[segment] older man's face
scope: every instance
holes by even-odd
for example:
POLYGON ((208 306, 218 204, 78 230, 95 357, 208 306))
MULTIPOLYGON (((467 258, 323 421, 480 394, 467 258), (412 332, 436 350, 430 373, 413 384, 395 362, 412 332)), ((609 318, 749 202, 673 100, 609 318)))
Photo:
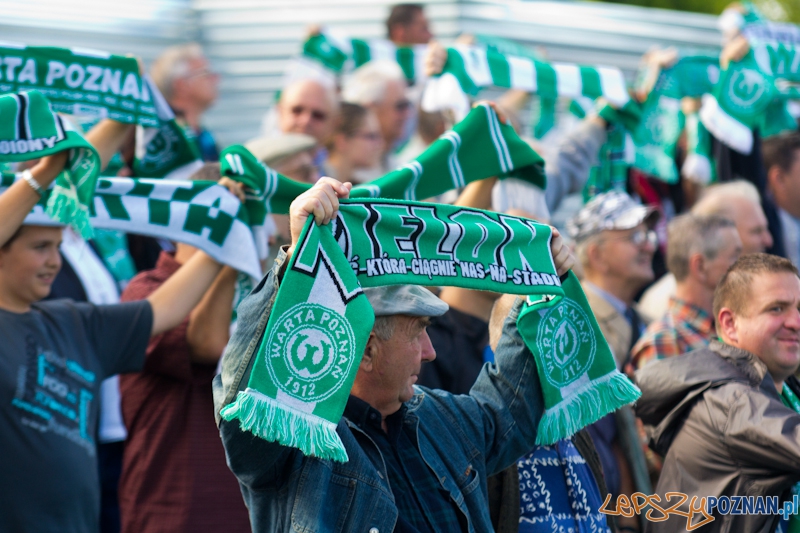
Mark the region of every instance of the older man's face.
POLYGON ((654 235, 644 223, 635 228, 628 230, 607 230, 600 234, 600 248, 599 267, 603 269, 606 275, 619 279, 630 285, 639 288, 643 286, 654 278, 652 266, 652 260, 657 244, 652 238, 654 235))
POLYGON ((316 82, 307 81, 288 88, 282 95, 278 106, 280 130, 284 133, 299 133, 309 135, 315 138, 320 145, 326 143, 333 131, 334 117, 334 103, 328 90, 316 82))
POLYGON ((413 386, 417 381, 423 363, 433 361, 435 357, 435 353, 426 329, 430 321, 427 317, 415 317, 403 315, 394 316, 395 326, 393 335, 387 341, 379 340, 379 353, 374 363, 377 381, 380 389, 379 393, 383 398, 382 404, 387 404, 399 401, 400 403, 410 400, 414 394, 413 386))
POLYGON ((405 125, 411 115, 411 103, 405 94, 406 88, 405 82, 393 80, 386 84, 386 90, 381 101, 373 105, 374 110, 379 122, 385 145, 385 149, 391 149, 396 142, 400 139, 404 131, 405 125))

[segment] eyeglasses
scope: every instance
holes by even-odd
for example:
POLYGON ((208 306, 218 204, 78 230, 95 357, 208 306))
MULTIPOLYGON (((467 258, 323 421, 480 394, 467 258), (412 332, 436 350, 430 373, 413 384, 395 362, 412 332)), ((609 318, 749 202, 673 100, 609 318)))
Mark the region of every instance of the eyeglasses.
POLYGON ((410 100, 406 99, 404 99, 394 104, 394 109, 399 113, 405 112, 406 111, 410 108, 411 104, 410 100))
POLYGON ((630 242, 636 247, 640 247, 647 243, 654 247, 658 245, 658 236, 654 230, 640 229, 626 236, 612 237, 606 237, 607 239, 614 240, 622 240, 630 242))
POLYGON ((211 77, 216 77, 219 75, 213 70, 209 66, 196 69, 188 73, 185 77, 185 79, 189 79, 211 77))

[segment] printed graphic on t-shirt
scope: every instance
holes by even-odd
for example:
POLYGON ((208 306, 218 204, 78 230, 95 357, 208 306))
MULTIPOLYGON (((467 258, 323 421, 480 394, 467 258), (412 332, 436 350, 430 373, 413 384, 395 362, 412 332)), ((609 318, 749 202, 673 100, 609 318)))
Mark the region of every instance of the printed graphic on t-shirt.
POLYGON ((93 427, 89 419, 97 377, 94 372, 86 370, 77 362, 40 347, 33 336, 26 336, 26 365, 20 367, 18 371, 16 391, 12 403, 20 412, 22 425, 43 432, 51 432, 62 436, 84 448, 90 456, 95 456, 95 443, 89 427, 93 427))

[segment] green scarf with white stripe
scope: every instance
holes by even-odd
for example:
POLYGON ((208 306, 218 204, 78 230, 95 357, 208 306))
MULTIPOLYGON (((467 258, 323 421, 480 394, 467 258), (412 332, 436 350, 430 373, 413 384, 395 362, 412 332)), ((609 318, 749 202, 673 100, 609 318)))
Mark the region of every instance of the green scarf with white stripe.
POLYGON ((634 385, 616 370, 613 358, 596 324, 591 329, 591 312, 576 281, 565 295, 555 269, 549 247, 551 228, 526 219, 456 206, 381 200, 342 200, 337 218, 329 225, 317 226, 311 218, 303 229, 280 286, 245 389, 219 413, 226 421, 238 420, 240 427, 259 437, 301 450, 304 454, 330 460, 349 460, 337 431, 375 317, 361 287, 405 284, 453 286, 515 294, 535 294, 551 304, 544 304, 546 326, 555 325, 557 330, 542 332, 535 319, 520 316, 518 326, 539 367, 546 408, 539 430, 539 441, 548 444, 567 437, 611 411, 635 400, 640 394, 634 385), (545 384, 555 374, 563 375, 561 388, 545 384))
POLYGON ((683 177, 701 185, 707 185, 716 181, 717 175, 712 153, 712 143, 711 136, 701 122, 697 113, 692 113, 685 116, 685 123, 687 154, 680 172, 683 177))
MULTIPOLYGON (((529 145, 516 134, 510 125, 500 123, 496 114, 490 106, 483 104, 474 108, 466 118, 440 137, 418 157, 402 167, 368 183, 356 185, 351 192, 351 198, 387 198, 411 200, 420 200, 433 197, 475 181, 494 176, 502 178, 512 177, 526 181, 544 189, 546 185, 543 160, 529 145)), ((286 214, 293 199, 312 186, 294 181, 279 175, 259 162, 243 146, 235 145, 223 150, 221 155, 222 173, 246 184, 252 191, 247 203, 253 225, 261 225, 268 213, 286 214)))
POLYGON ((764 138, 784 131, 796 129, 796 122, 790 118, 785 102, 790 99, 800 99, 800 91, 796 84, 800 83, 800 42, 762 41, 754 38, 750 40, 751 49, 746 56, 739 61, 732 61, 723 72, 712 94, 704 96, 700 116, 705 127, 721 141, 737 151, 746 154, 751 153, 753 141, 752 129, 759 129, 764 138))
POLYGON ((91 234, 88 208, 100 169, 99 157, 93 146, 59 116, 53 113, 47 100, 38 90, 0 96, 0 126, 0 162, 19 162, 48 156, 66 150, 70 152, 63 171, 56 177, 48 197, 46 211, 53 219, 72 226, 82 236, 88 238, 91 234))
POLYGON ((511 88, 538 94, 541 98, 554 99, 561 97, 574 98, 583 96, 594 99, 602 97, 620 108, 630 100, 623 75, 619 69, 612 67, 581 66, 563 63, 548 63, 527 57, 501 54, 497 49, 474 46, 455 46, 447 50, 447 60, 441 74, 428 80, 421 105, 425 111, 453 110, 457 118, 465 115, 468 110, 468 96, 475 96, 480 90, 488 87, 511 88))
POLYGON ((399 47, 387 39, 358 39, 339 36, 327 30, 323 29, 319 34, 310 36, 303 45, 303 57, 315 61, 334 74, 339 75, 359 67, 372 60, 390 60, 398 63, 410 85, 414 85, 423 74, 423 60, 428 45, 403 46, 399 47))
MULTIPOLYGON (((202 250, 218 261, 256 278, 261 278, 261 270, 254 240, 250 229, 247 209, 224 187, 210 181, 200 181, 124 178, 98 178, 96 185, 96 191, 88 206, 89 220, 92 226, 98 229, 144 235, 189 244, 202 250)), ((56 188, 50 188, 23 222, 29 225, 61 225, 47 214, 45 208, 56 188)), ((119 242, 114 234, 101 237, 100 242, 111 256, 119 253, 119 242)), ((115 277, 126 278, 130 266, 123 255, 114 257, 112 264, 117 266, 115 277)), ((20 176, 3 172, 0 182, 0 194, 20 176)))

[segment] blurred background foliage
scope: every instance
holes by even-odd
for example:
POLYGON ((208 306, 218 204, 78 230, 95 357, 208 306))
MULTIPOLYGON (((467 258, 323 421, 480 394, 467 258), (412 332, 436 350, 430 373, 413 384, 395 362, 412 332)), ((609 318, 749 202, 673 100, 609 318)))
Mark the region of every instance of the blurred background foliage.
MULTIPOLYGON (((648 7, 679 10, 713 14, 720 14, 724 8, 731 4, 730 0, 605 0, 610 2, 648 7)), ((800 24, 800 0, 754 0, 753 3, 770 19, 774 21, 791 22, 800 24)))

